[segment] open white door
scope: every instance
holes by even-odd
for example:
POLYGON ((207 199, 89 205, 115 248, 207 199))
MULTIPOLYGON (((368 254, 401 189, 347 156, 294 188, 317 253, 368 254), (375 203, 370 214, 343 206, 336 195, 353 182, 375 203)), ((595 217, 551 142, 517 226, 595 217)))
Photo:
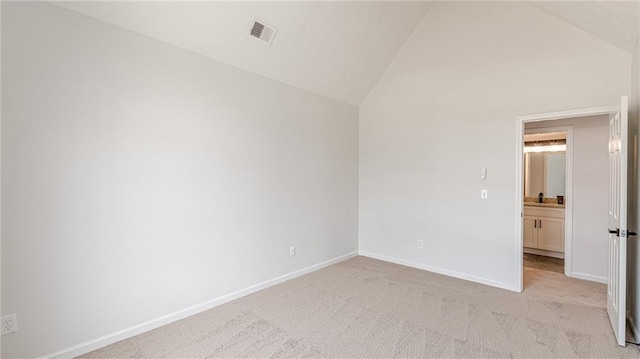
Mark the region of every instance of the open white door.
POLYGON ((609 146, 610 170, 609 219, 609 252, 607 298, 607 311, 619 346, 625 346, 626 306, 626 277, 627 239, 628 235, 627 222, 627 172, 628 150, 628 97, 622 96, 621 107, 614 113, 610 113, 610 131, 609 146))

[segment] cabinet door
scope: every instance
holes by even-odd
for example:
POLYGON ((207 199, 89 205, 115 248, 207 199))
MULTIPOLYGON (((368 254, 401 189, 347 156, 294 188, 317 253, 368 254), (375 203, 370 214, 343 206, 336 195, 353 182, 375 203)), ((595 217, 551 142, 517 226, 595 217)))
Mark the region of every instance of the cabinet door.
POLYGON ((564 252, 565 232, 564 227, 564 219, 545 217, 539 217, 538 233, 537 240, 537 247, 540 249, 560 252, 564 252))
POLYGON ((537 239, 536 241, 537 230, 535 227, 535 222, 538 218, 534 216, 527 216, 525 215, 523 219, 523 246, 530 248, 537 248, 537 239))

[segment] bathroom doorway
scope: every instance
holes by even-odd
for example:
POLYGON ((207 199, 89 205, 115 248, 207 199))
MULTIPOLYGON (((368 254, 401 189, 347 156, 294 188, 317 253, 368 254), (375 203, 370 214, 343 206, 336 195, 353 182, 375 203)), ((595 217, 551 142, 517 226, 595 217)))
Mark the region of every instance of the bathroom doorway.
POLYGON ((613 107, 596 108, 517 117, 517 148, 516 233, 517 282, 521 292, 525 287, 523 277, 525 270, 531 269, 563 273, 567 276, 604 283, 607 281, 607 241, 603 231, 608 227, 608 117, 613 107), (525 178, 537 168, 542 170, 533 177, 525 178), (526 147, 543 147, 554 150, 528 149, 525 155, 526 147), (547 146, 563 146, 564 151, 547 146))
POLYGON ((573 198, 567 195, 571 188, 572 183, 567 181, 567 177, 572 178, 573 163, 571 154, 573 133, 573 126, 547 127, 554 125, 553 121, 544 121, 536 123, 525 124, 525 132, 523 146, 524 207, 523 212, 523 264, 525 273, 528 269, 545 270, 564 274, 570 266, 565 267, 565 247, 571 248, 571 233, 567 233, 565 222, 567 217, 566 212, 567 202, 573 198))

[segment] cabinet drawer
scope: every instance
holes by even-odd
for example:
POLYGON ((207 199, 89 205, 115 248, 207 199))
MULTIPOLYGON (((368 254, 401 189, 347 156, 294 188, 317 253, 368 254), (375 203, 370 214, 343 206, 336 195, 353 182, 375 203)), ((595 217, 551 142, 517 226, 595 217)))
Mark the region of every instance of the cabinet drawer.
POLYGON ((524 206, 524 215, 526 216, 539 217, 558 218, 562 219, 565 218, 565 210, 562 208, 548 208, 540 207, 524 206))

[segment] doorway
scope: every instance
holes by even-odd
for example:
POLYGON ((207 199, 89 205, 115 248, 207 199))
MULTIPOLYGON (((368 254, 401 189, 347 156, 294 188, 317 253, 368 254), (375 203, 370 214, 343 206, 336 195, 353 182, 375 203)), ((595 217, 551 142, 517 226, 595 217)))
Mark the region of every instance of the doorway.
POLYGON ((566 215, 568 202, 574 198, 566 193, 572 193, 573 182, 566 178, 573 179, 573 126, 549 127, 560 121, 544 121, 536 123, 525 124, 523 155, 524 170, 523 251, 523 262, 524 270, 531 269, 550 271, 564 274, 570 272, 570 253, 566 256, 567 260, 565 267, 565 248, 571 250, 572 227, 565 225, 566 218, 573 218, 570 212, 566 215))
MULTIPOLYGON (((563 255, 564 273, 569 276, 601 282, 606 282, 606 269, 604 276, 595 276, 575 270, 574 255, 574 225, 573 160, 573 131, 571 126, 565 126, 568 120, 581 121, 581 118, 587 118, 595 116, 607 116, 615 108, 611 107, 599 107, 586 109, 521 116, 517 118, 516 149, 516 182, 516 233, 515 237, 516 245, 516 281, 519 291, 523 291, 524 237, 525 231, 547 231, 564 232, 564 248, 563 255), (546 127, 550 131, 561 132, 563 127, 570 127, 567 131, 565 165, 566 171, 565 175, 564 216, 564 226, 560 222, 561 214, 555 216, 548 216, 548 213, 537 213, 541 211, 528 211, 525 221, 525 166, 526 158, 524 154, 526 129, 546 127)), ((543 238, 542 249, 548 251, 542 254, 557 252, 558 247, 548 243, 543 238)), ((543 192, 542 202, 551 201, 552 197, 545 197, 543 192)), ((604 195, 606 196, 608 188, 604 187, 604 195)), ((603 262, 606 267, 606 257, 602 257, 603 262)), ((606 156, 606 141, 603 145, 606 156)), ((607 166, 600 170, 607 171, 607 166)), ((536 200, 537 196, 529 196, 536 200)), ((529 233, 529 238, 535 234, 529 233)), ((585 253, 579 253, 582 257, 585 253)), ((606 216, 606 206, 604 214, 606 216)))

